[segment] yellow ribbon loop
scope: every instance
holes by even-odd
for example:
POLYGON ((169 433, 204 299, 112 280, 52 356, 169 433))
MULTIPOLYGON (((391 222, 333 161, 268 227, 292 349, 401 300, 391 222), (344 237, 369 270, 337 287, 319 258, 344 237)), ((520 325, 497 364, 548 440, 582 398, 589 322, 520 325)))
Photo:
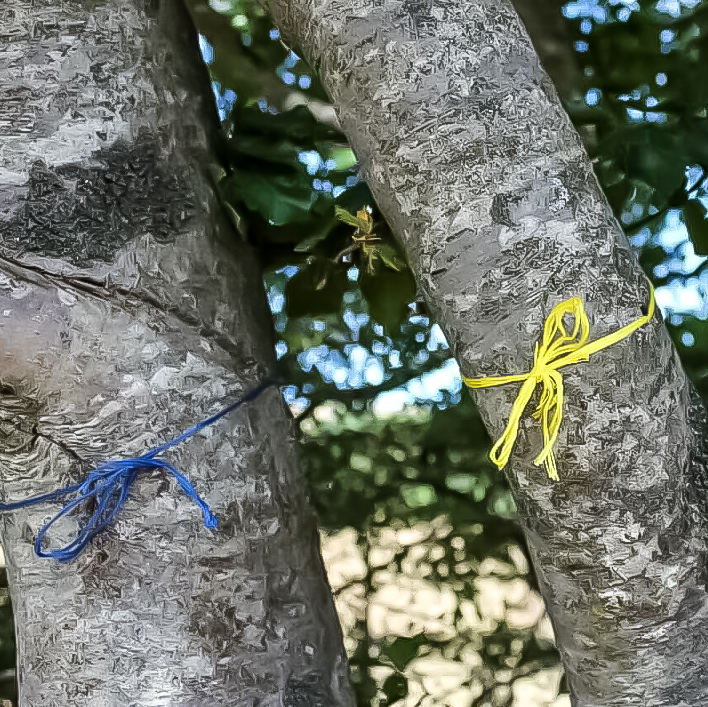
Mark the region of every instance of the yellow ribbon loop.
POLYGON ((647 314, 614 332, 589 343, 589 322, 581 298, 573 297, 555 306, 545 322, 542 341, 535 346, 533 366, 530 373, 479 378, 463 377, 463 382, 471 388, 484 388, 503 385, 514 382, 522 382, 522 386, 512 408, 506 429, 491 449, 490 459, 500 470, 507 464, 517 436, 521 417, 537 385, 542 384, 541 398, 533 417, 541 421, 544 443, 542 451, 533 461, 536 466, 544 464, 550 479, 558 480, 557 470, 553 447, 557 439, 562 419, 564 386, 562 375, 558 372, 559 368, 588 360, 591 355, 622 340, 650 321, 654 313, 655 304, 653 288, 650 287, 650 299, 647 314), (572 333, 567 331, 564 322, 565 315, 571 315, 574 319, 572 333))

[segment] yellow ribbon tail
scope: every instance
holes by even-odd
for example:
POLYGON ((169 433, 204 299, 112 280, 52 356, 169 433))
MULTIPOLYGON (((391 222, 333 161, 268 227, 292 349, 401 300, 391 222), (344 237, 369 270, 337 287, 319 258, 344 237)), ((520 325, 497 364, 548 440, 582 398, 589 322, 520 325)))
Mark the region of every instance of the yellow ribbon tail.
POLYGON ((499 376, 494 376, 478 378, 471 378, 462 376, 462 380, 465 385, 471 388, 484 388, 500 386, 515 382, 522 382, 528 378, 528 374, 513 374, 515 375, 499 376))
POLYGON ((492 448, 490 452, 490 459, 500 470, 507 464, 510 457, 513 446, 518 435, 518 429, 521 417, 532 395, 536 385, 536 381, 528 377, 523 384, 516 399, 513 404, 507 425, 504 431, 492 448))

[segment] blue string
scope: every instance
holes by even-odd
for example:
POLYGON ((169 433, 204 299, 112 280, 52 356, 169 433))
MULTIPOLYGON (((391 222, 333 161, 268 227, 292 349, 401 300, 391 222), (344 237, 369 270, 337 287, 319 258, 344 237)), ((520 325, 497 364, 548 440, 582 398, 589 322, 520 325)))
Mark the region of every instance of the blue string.
POLYGON ((245 403, 253 400, 277 381, 266 380, 243 397, 211 417, 191 427, 177 437, 154 448, 141 456, 105 462, 90 472, 85 480, 51 492, 13 503, 0 503, 0 512, 15 510, 57 499, 78 492, 77 497, 69 502, 50 520, 37 533, 34 545, 36 555, 41 558, 53 558, 60 562, 70 562, 79 556, 94 537, 110 525, 129 497, 132 484, 140 473, 161 470, 173 476, 186 495, 201 508, 205 527, 212 529, 217 528, 217 520, 205 501, 200 498, 191 482, 169 462, 155 458, 225 416, 245 403), (59 549, 43 550, 43 540, 55 523, 81 505, 92 500, 95 504, 93 513, 71 542, 59 549))

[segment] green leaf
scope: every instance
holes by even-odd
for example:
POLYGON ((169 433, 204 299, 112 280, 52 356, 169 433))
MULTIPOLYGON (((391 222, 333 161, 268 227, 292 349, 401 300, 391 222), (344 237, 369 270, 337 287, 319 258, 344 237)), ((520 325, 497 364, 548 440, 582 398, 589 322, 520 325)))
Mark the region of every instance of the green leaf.
POLYGON ((199 8, 192 7, 193 16, 200 34, 204 35, 214 48, 214 55, 209 67, 211 78, 222 86, 222 90, 230 88, 237 93, 240 102, 254 96, 267 98, 269 103, 281 107, 292 89, 284 84, 275 72, 276 67, 288 56, 288 50, 279 42, 269 41, 268 33, 273 26, 268 17, 257 17, 258 11, 257 4, 249 1, 236 3, 237 13, 246 20, 240 28, 231 24, 230 17, 213 11, 205 1, 199 8), (243 42, 244 34, 248 34, 252 40, 248 47, 243 42))
POLYGON ((657 208, 664 208, 677 190, 683 187, 687 159, 681 141, 670 133, 655 126, 640 125, 624 130, 617 135, 614 147, 621 156, 620 163, 623 170, 628 176, 642 182, 655 190, 655 195, 652 200, 657 208))
POLYGON ((245 133, 240 135, 231 142, 231 156, 233 165, 246 168, 259 162, 264 162, 280 164, 305 170, 299 160, 299 154, 303 148, 291 141, 285 139, 279 140, 271 136, 245 133))
POLYGON ((708 213, 701 201, 697 199, 689 199, 683 207, 683 218, 693 243, 695 252, 700 255, 708 255, 708 221, 707 217, 708 213))
POLYGON ((377 323, 381 324, 389 335, 399 332, 401 326, 406 320, 409 313, 409 304, 415 300, 416 294, 416 283, 408 267, 397 270, 386 267, 376 267, 374 274, 369 273, 366 264, 361 263, 360 268, 360 289, 367 303, 370 315, 377 323))
MULTIPOLYGON (((667 254, 664 248, 649 241, 641 250, 639 256, 639 262, 644 271, 652 275, 656 267, 666 261, 667 254)), ((653 277, 654 284, 662 282, 661 278, 653 277)))
POLYGON ((328 236, 334 225, 331 220, 324 220, 318 227, 314 229, 303 239, 295 245, 294 250, 295 252, 302 253, 311 252, 315 247, 319 243, 328 236))
POLYGON ((289 110, 274 114, 263 112, 255 106, 242 106, 237 104, 230 115, 236 133, 241 134, 247 133, 264 135, 274 139, 286 139, 301 146, 305 149, 316 149, 316 141, 323 140, 341 139, 341 134, 329 126, 319 122, 305 105, 299 105, 289 110))
POLYGON ((335 217, 339 220, 364 232, 369 228, 369 222, 347 211, 339 206, 335 206, 335 217))
POLYGON ((364 677, 361 681, 353 681, 352 687, 355 693, 356 703, 358 705, 371 705, 378 692, 376 682, 372 675, 366 670, 364 677))
POLYGON ((357 163, 356 157, 350 147, 333 146, 327 155, 327 158, 333 160, 335 164, 334 169, 338 171, 347 171, 354 167, 357 163))
POLYGON ((304 179, 302 174, 294 171, 269 173, 261 170, 239 170, 234 171, 220 183, 224 198, 229 202, 243 202, 250 210, 258 212, 273 225, 280 226, 295 221, 303 221, 310 218, 310 210, 316 198, 316 193, 312 190, 309 180, 304 179))
POLYGON ((398 272, 406 265, 401 260, 396 249, 390 245, 384 244, 376 247, 377 255, 387 267, 398 272))

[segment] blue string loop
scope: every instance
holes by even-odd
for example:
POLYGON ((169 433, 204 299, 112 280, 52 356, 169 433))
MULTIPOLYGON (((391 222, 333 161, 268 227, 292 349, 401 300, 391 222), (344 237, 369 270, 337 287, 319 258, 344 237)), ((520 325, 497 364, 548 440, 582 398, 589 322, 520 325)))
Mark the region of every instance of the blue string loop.
POLYGON ((80 555, 95 536, 107 528, 126 503, 133 483, 140 474, 160 470, 172 475, 187 496, 199 506, 202 511, 205 527, 214 530, 217 526, 217 519, 207 504, 198 494, 191 482, 172 464, 156 457, 222 418, 245 403, 253 400, 277 381, 268 379, 240 399, 209 418, 191 427, 177 437, 150 450, 141 456, 105 462, 90 472, 85 480, 48 493, 13 503, 0 503, 0 512, 10 511, 54 500, 76 493, 76 497, 65 504, 63 508, 40 529, 36 536, 34 546, 36 555, 41 558, 51 558, 63 563, 72 561, 80 555), (92 513, 73 540, 60 549, 44 550, 43 545, 44 538, 55 523, 78 507, 92 501, 95 505, 92 513))

